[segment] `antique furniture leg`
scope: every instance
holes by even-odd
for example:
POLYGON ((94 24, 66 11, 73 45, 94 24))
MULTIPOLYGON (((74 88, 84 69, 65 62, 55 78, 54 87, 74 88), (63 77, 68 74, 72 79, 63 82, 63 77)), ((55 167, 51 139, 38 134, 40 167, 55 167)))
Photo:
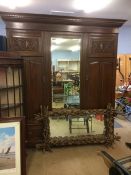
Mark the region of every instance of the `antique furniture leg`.
POLYGON ((72 119, 70 115, 69 117, 69 130, 71 134, 72 132, 72 119))
POLYGON ((89 120, 88 115, 85 119, 84 117, 84 120, 86 124, 87 133, 89 133, 89 120))

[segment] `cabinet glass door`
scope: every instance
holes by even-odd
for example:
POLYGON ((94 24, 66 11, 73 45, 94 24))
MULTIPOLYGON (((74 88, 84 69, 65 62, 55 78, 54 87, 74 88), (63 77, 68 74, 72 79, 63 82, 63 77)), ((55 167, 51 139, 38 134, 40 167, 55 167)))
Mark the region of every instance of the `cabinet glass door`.
POLYGON ((10 66, 6 66, 0 67, 0 117, 12 117, 19 116, 23 115, 23 106, 22 83, 22 72, 21 67, 12 66, 12 65, 10 66))
POLYGON ((56 37, 52 37, 51 40, 51 53, 52 69, 51 74, 52 72, 52 108, 64 108, 75 107, 79 108, 80 104, 80 45, 81 39, 64 38, 56 37))

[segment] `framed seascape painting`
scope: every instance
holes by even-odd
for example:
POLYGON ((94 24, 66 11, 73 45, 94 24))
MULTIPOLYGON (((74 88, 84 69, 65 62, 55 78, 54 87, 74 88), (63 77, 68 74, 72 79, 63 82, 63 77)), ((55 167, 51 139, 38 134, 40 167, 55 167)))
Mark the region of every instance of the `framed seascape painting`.
POLYGON ((24 117, 18 117, 14 118, 4 118, 0 119, 0 175, 26 175, 26 164, 25 157, 24 132, 24 125, 25 127, 24 121, 24 117))

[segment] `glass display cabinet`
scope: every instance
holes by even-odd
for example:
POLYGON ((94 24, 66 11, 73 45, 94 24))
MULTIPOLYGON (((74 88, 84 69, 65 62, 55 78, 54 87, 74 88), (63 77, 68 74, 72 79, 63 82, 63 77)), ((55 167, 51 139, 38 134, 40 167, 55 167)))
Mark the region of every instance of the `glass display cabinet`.
POLYGON ((9 117, 22 116, 23 114, 23 95, 22 91, 23 87, 22 74, 22 59, 4 56, 0 56, 0 117, 9 117))

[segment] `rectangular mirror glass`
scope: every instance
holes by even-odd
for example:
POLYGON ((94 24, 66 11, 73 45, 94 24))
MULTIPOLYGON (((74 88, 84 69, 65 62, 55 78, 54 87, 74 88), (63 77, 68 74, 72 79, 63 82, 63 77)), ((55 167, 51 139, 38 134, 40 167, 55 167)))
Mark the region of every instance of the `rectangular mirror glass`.
POLYGON ((81 39, 64 38, 56 37, 52 37, 51 40, 51 50, 52 70, 52 108, 64 108, 75 107, 79 108, 80 104, 80 45, 81 39))

